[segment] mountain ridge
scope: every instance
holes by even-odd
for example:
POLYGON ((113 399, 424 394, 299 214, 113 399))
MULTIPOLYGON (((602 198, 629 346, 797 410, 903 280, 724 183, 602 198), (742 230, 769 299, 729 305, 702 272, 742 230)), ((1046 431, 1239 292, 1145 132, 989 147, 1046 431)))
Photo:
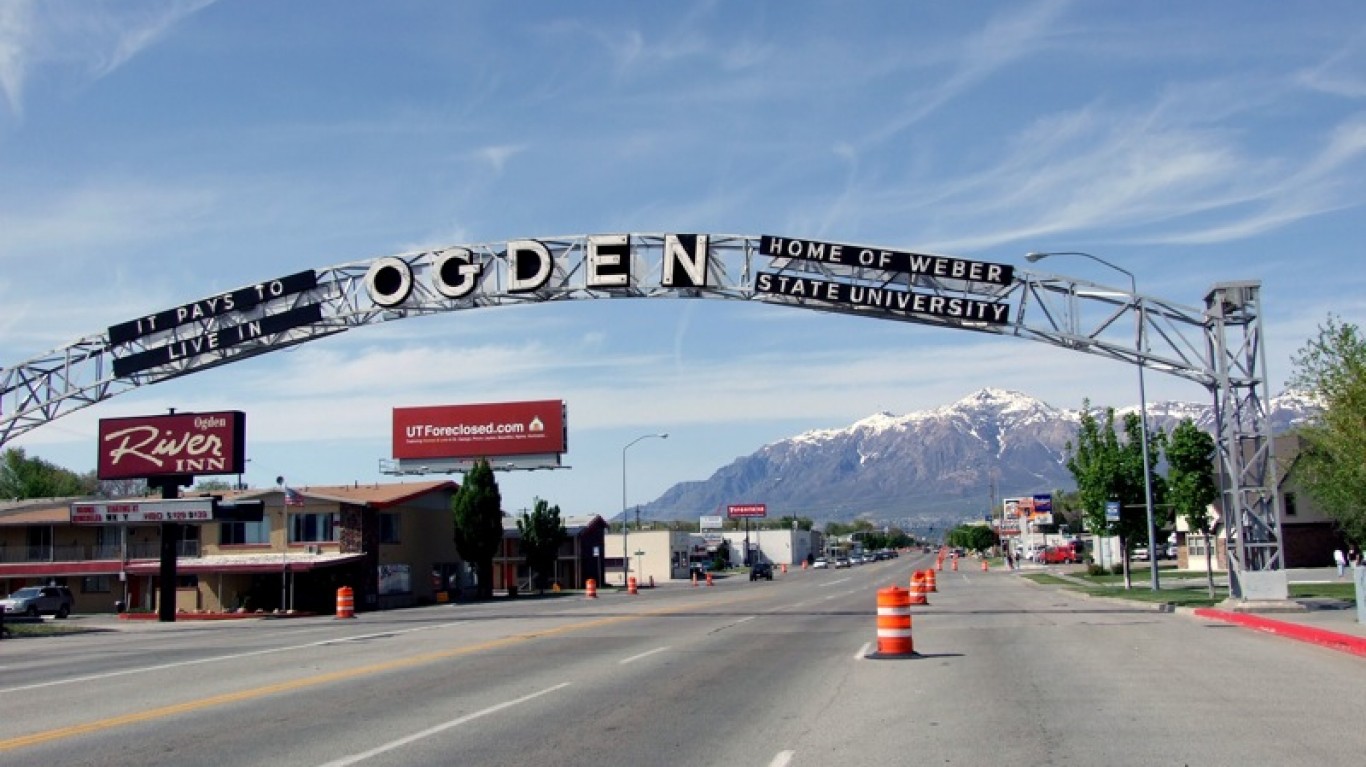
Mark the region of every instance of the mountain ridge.
MULTIPOLYGON (((639 510, 643 519, 680 520, 706 515, 724 515, 727 504, 766 502, 770 517, 789 516, 808 517, 818 524, 864 518, 920 528, 982 517, 999 498, 1075 489, 1075 484, 1066 466, 1066 445, 1075 439, 1082 411, 1057 408, 1019 391, 985 387, 947 405, 900 415, 879 411, 841 428, 809 430, 771 443, 716 470, 707 480, 678 483, 639 510)), ((1147 404, 1149 428, 1169 430, 1186 417, 1208 432, 1213 428, 1213 406, 1182 402, 1160 402, 1147 404)), ((1299 393, 1289 392, 1272 398, 1268 409, 1274 433, 1281 433, 1307 420, 1314 412, 1312 400, 1299 393)), ((1116 408, 1117 417, 1139 408, 1116 408)))

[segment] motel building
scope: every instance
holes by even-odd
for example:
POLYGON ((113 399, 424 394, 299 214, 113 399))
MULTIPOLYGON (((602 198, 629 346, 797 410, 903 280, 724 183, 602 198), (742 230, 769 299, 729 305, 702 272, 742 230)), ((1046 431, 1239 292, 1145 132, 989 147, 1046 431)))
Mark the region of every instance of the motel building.
MULTIPOLYGON (((261 522, 206 522, 178 526, 176 613, 272 612, 279 610, 318 613, 333 613, 339 587, 352 587, 357 611, 383 609, 438 601, 437 593, 461 582, 468 572, 455 553, 451 504, 457 483, 441 481, 292 488, 288 507, 284 489, 222 493, 226 501, 262 500, 264 510, 261 522)), ((131 612, 158 612, 161 524, 88 525, 71 523, 71 503, 101 499, 68 498, 23 500, 0 504, 0 592, 10 593, 26 585, 66 585, 74 592, 76 613, 113 612, 121 605, 131 612)))
MULTIPOLYGON (((456 553, 451 502, 458 487, 454 481, 439 481, 300 487, 221 493, 225 501, 262 501, 262 522, 209 522, 181 525, 177 561, 176 613, 180 614, 273 613, 278 610, 323 614, 335 612, 337 592, 343 585, 353 589, 356 611, 380 610, 452 601, 474 593, 476 575, 456 553)), ((93 525, 71 523, 71 504, 102 499, 60 498, 0 502, 0 594, 31 585, 65 585, 73 591, 76 613, 116 612, 120 603, 131 612, 158 614, 161 524, 93 525)), ((606 522, 598 515, 565 518, 567 535, 550 582, 566 589, 584 589, 587 579, 598 577, 606 522)), ((520 553, 515 514, 504 516, 504 543, 495 559, 494 590, 503 591, 513 584, 523 594, 532 590, 531 575, 520 553)))

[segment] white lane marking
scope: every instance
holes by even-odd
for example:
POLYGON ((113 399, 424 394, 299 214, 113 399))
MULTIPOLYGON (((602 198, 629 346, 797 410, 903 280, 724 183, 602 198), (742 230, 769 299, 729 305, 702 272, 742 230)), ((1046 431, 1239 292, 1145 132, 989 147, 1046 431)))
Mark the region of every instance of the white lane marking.
POLYGON ((226 661, 230 661, 276 653, 301 650, 331 645, 443 628, 465 623, 465 621, 455 621, 449 623, 401 630, 373 633, 340 638, 321 640, 300 645, 264 649, 255 651, 196 659, 127 669, 66 679, 49 681, 27 685, 0 689, 0 694, 85 682, 143 673, 226 661))
POLYGON ((817 588, 824 588, 846 582, 850 580, 850 578, 846 577, 844 578, 820 584, 817 588))
POLYGON ((748 617, 741 618, 735 621, 732 625, 737 625, 749 621, 753 620, 758 616, 746 616, 748 617))
POLYGON ((778 752, 769 764, 769 767, 786 767, 791 761, 796 752, 789 750, 778 752))
POLYGON ((860 660, 865 659, 872 643, 870 642, 865 642, 860 648, 854 657, 855 660, 860 660))
POLYGON ((620 660, 618 664, 623 665, 648 656, 671 649, 671 646, 666 646, 657 648, 620 660))
POLYGON ((398 739, 361 753, 326 763, 320 767, 345 767, 442 732, 446 730, 523 703, 569 686, 569 683, 562 683, 550 688, 490 707, 398 739))

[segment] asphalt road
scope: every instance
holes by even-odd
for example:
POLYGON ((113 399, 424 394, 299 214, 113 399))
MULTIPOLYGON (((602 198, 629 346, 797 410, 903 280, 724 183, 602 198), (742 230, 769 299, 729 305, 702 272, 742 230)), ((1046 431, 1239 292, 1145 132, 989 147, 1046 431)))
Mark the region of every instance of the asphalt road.
POLYGON ((907 586, 911 568, 928 566, 928 559, 903 558, 846 570, 794 571, 769 582, 730 578, 711 588, 676 585, 589 600, 576 596, 362 614, 353 621, 313 618, 273 621, 123 625, 117 631, 0 643, 0 764, 11 765, 657 765, 1117 765, 1350 764, 1366 753, 1360 698, 1366 686, 1366 663, 1360 658, 1183 616, 1071 595, 1003 572, 943 571, 929 605, 913 608, 914 658, 876 660, 876 590, 887 585, 907 586))

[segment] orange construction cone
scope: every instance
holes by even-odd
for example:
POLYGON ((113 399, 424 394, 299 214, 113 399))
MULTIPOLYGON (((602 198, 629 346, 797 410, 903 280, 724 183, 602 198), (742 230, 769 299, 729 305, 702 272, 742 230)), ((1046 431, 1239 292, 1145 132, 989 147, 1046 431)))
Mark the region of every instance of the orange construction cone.
POLYGON ((693 587, 698 587, 698 575, 694 572, 691 577, 693 587))
POLYGON ((710 573, 706 573, 706 582, 708 587, 714 586, 713 579, 713 575, 710 573))
POLYGON ((638 595, 638 584, 636 576, 631 576, 628 580, 628 595, 638 595))
POLYGON ((875 657, 885 657, 889 658, 914 656, 911 622, 911 616, 908 592, 897 587, 893 586, 878 591, 877 637, 878 647, 875 657))
POLYGON ((347 619, 354 618, 354 590, 348 586, 343 586, 338 589, 336 597, 336 619, 347 619))
POLYGON ((597 599, 597 583, 595 579, 588 579, 585 584, 586 588, 586 594, 585 598, 592 599, 597 599))
POLYGON ((923 571, 915 570, 912 574, 908 596, 908 603, 912 605, 927 605, 928 603, 925 577, 923 571))
POLYGON ((981 570, 986 573, 989 569, 988 561, 984 558, 981 564, 981 570))
POLYGON ((957 572, 959 568, 958 567, 958 560, 956 556, 954 556, 951 561, 951 569, 953 572, 957 572))

